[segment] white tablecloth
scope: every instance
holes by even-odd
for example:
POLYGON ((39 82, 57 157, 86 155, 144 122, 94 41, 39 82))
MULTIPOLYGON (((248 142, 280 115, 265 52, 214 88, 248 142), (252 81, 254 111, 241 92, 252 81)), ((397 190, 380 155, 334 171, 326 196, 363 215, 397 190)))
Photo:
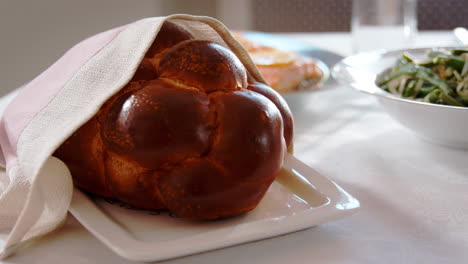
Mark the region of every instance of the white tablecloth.
MULTIPOLYGON (((468 151, 448 148, 431 144, 421 140, 389 117, 371 96, 365 95, 346 87, 326 87, 323 91, 303 94, 291 94, 286 97, 291 107, 296 120, 296 131, 295 144, 297 157, 335 181, 359 199, 362 206, 361 210, 353 216, 305 230, 282 236, 182 258, 171 260, 164 263, 269 263, 347 263, 468 263, 468 151)), ((129 263, 109 250, 89 233, 70 215, 65 227, 21 250, 20 254, 8 259, 4 263, 129 263)), ((350 54, 349 35, 341 33, 327 34, 289 34, 287 35, 344 55, 350 54)), ((448 32, 421 33, 418 39, 420 45, 454 45, 454 40, 448 32)))

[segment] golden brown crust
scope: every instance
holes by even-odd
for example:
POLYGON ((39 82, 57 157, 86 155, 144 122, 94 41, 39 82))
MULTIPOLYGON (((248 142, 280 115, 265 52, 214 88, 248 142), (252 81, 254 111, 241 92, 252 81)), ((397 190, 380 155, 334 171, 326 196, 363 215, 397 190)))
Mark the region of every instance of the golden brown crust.
POLYGON ((146 58, 152 58, 156 57, 162 53, 165 49, 170 48, 178 43, 188 40, 193 39, 193 37, 188 31, 174 23, 166 21, 162 26, 154 42, 158 45, 152 45, 149 49, 145 55, 146 58))
POLYGON ((243 65, 235 55, 228 49, 218 44, 212 42, 200 40, 190 40, 179 43, 167 51, 162 57, 159 66, 160 78, 165 79, 207 92, 218 91, 230 91, 240 89, 245 87, 247 82, 246 71, 243 65))
POLYGON ((102 138, 108 150, 127 156, 131 156, 133 160, 142 166, 149 168, 158 168, 178 163, 188 157, 199 156, 207 148, 211 126, 209 122, 210 115, 208 106, 209 100, 206 94, 187 89, 181 89, 160 80, 156 80, 148 83, 120 102, 116 102, 104 122, 101 131, 102 138))
POLYGON ((283 120, 284 131, 284 135, 285 141, 289 147, 292 143, 294 131, 294 123, 292 114, 286 102, 281 95, 270 87, 262 83, 255 82, 249 85, 247 89, 261 94, 266 97, 272 102, 273 102, 280 112, 283 120))
POLYGON ((182 217, 192 219, 217 219, 241 214, 255 208, 273 181, 276 173, 282 165, 284 154, 292 139, 293 127, 291 114, 285 102, 268 86, 251 81, 247 82, 247 74, 245 68, 230 50, 216 43, 198 40, 186 40, 186 31, 182 31, 174 24, 169 24, 160 35, 168 37, 172 30, 177 37, 156 42, 142 61, 131 82, 105 103, 96 115, 73 134, 54 154, 69 166, 76 185, 90 192, 120 200, 138 208, 149 209, 167 209, 182 217))
POLYGON ((64 162, 66 163, 73 176, 79 176, 79 179, 74 179, 77 186, 99 195, 107 197, 111 196, 107 189, 107 184, 105 178, 105 171, 103 166, 106 153, 100 135, 99 136, 100 125, 96 117, 95 117, 86 123, 61 145, 61 147, 53 154, 58 157, 64 162), (77 153, 86 153, 91 155, 82 155, 77 153))

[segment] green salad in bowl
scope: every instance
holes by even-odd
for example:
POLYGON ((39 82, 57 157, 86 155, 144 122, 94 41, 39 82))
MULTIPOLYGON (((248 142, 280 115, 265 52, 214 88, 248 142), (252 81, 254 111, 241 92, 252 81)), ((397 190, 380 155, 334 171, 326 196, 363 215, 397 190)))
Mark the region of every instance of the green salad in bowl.
POLYGON ((389 93, 406 98, 431 103, 454 106, 464 107, 468 107, 468 49, 432 49, 427 52, 423 58, 416 58, 404 51, 397 60, 395 65, 379 74, 376 79, 376 85, 389 93))
POLYGON ((464 47, 429 47, 389 51, 379 50, 356 54, 345 58, 333 67, 333 77, 342 84, 374 96, 389 114, 404 126, 426 140, 450 147, 468 149, 468 49, 464 47))

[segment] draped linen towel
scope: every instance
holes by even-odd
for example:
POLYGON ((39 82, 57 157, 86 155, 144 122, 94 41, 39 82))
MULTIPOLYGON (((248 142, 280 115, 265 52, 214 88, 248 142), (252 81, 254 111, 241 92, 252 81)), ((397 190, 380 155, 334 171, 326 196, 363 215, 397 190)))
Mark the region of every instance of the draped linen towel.
POLYGON ((165 17, 148 18, 98 34, 79 43, 68 51, 56 62, 36 78, 2 100, 3 104, 0 108, 2 115, 0 122, 0 165, 5 169, 0 176, 0 258, 5 258, 15 251, 23 243, 56 229, 65 220, 73 192, 73 182, 69 171, 63 162, 51 156, 57 147, 76 130, 94 115, 105 101, 127 84, 132 77, 144 55, 155 39, 163 23, 168 20, 181 26, 191 33, 197 39, 210 40, 230 48, 239 58, 254 79, 265 83, 247 53, 239 43, 233 39, 228 30, 222 23, 212 18, 207 17, 178 14, 165 17))

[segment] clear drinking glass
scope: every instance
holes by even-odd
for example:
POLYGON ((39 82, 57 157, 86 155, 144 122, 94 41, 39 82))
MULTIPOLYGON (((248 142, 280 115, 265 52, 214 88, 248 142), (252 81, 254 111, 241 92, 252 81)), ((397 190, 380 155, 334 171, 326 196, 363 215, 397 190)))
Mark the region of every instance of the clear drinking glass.
POLYGON ((353 0, 352 21, 351 25, 352 33, 352 47, 354 53, 376 49, 398 49, 410 47, 412 46, 413 39, 417 31, 416 4, 416 0, 353 0))

